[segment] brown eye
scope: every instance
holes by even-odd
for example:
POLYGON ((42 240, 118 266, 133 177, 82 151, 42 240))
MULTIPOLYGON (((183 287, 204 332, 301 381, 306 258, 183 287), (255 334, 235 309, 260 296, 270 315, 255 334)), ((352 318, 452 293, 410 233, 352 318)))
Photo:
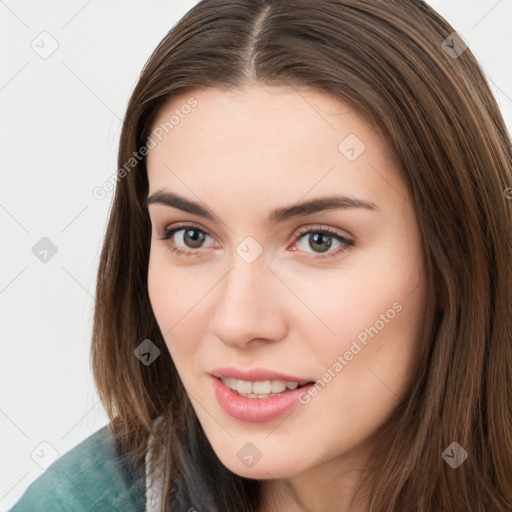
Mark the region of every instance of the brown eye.
POLYGON ((299 250, 307 254, 312 254, 307 257, 326 257, 335 256, 346 251, 355 245, 355 241, 347 238, 338 233, 326 228, 316 229, 300 229, 296 236, 296 244, 299 250))
POLYGON ((187 229, 176 231, 184 231, 182 238, 185 245, 189 248, 196 248, 194 249, 200 248, 205 238, 206 234, 200 230, 193 228, 195 229, 187 229))
POLYGON ((168 229, 158 238, 161 240, 167 241, 173 253, 187 255, 200 255, 203 249, 210 246, 208 245, 203 245, 208 236, 213 241, 212 237, 205 231, 193 226, 181 226, 168 229))
POLYGON ((326 252, 331 247, 333 238, 332 235, 328 235, 321 233, 311 233, 308 238, 308 243, 311 248, 320 252, 326 252))

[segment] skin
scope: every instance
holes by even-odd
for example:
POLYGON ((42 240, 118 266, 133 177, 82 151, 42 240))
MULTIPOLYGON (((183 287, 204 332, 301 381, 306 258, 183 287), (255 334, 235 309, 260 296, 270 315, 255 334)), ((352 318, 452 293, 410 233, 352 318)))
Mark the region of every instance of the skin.
MULTIPOLYGON (((199 104, 147 154, 149 195, 161 190, 171 191, 205 206, 217 216, 211 220, 157 203, 148 205, 153 229, 148 277, 151 304, 169 350, 201 424, 217 456, 228 469, 241 476, 266 480, 266 497, 270 500, 261 511, 302 511, 298 504, 311 511, 368 511, 365 494, 356 487, 371 453, 372 436, 409 392, 418 368, 425 296, 423 248, 413 202, 393 154, 378 130, 338 99, 320 92, 253 85, 231 91, 207 88, 191 94, 199 104), (260 367, 314 380, 321 379, 363 330, 373 325, 397 302, 402 308, 363 347, 307 405, 298 405, 288 417, 257 424, 239 421, 226 414, 215 398, 209 373, 218 366, 260 367), (376 210, 359 208, 326 210, 270 225, 266 217, 272 209, 337 193, 376 204, 376 210), (169 241, 159 240, 165 229, 183 221, 207 233, 200 249, 179 230, 172 239, 178 247, 203 253, 187 256, 172 254, 169 241), (348 249, 334 237, 325 252, 309 238, 325 226, 356 243, 348 249), (248 235, 254 238, 264 251, 253 263, 247 263, 235 250, 248 235), (337 148, 349 134, 355 134, 367 148, 352 162, 337 148), (236 452, 249 441, 261 451, 262 457, 251 469, 243 465, 236 452), (309 228, 295 238, 298 228, 309 228)), ((190 96, 176 97, 163 109, 154 126, 166 121, 190 96)))

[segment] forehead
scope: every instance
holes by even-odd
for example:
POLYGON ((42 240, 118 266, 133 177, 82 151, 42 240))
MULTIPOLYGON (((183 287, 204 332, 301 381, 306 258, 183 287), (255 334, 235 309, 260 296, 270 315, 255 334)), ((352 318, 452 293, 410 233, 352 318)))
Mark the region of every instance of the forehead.
POLYGON ((396 161, 388 145, 374 125, 364 119, 345 103, 331 95, 309 90, 301 90, 285 87, 252 87, 230 90, 207 88, 173 98, 161 111, 152 128, 155 145, 148 153, 148 174, 150 194, 161 189, 169 189, 202 196, 213 194, 219 200, 239 201, 239 206, 258 207, 255 197, 264 202, 270 199, 296 201, 305 194, 316 195, 334 190, 357 196, 366 195, 369 200, 388 195, 391 200, 403 186, 398 175, 396 161))

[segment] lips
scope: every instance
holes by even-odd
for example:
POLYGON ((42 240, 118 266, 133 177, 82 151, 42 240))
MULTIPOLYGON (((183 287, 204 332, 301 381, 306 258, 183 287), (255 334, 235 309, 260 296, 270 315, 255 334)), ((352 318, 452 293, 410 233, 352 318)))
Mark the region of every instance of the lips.
POLYGON ((263 381, 274 381, 297 382, 301 386, 314 382, 316 379, 297 376, 291 374, 287 374, 275 371, 258 368, 244 369, 233 367, 223 367, 212 370, 211 375, 219 379, 222 377, 233 378, 238 380, 254 382, 263 381))
MULTIPOLYGON (((224 384, 221 379, 211 376, 211 381, 213 389, 213 393, 216 398, 218 403, 227 414, 236 419, 243 422, 258 423, 265 423, 276 419, 288 413, 301 403, 300 398, 303 393, 308 393, 310 387, 314 385, 313 383, 307 384, 302 387, 272 396, 261 398, 252 398, 241 396, 224 384)), ((290 376, 286 376, 286 378, 297 378, 290 376)))

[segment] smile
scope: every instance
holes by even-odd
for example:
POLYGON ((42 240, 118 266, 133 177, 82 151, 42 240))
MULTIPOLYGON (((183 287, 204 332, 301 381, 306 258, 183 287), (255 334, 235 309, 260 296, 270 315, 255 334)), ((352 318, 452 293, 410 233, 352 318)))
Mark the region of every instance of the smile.
POLYGON ((294 390, 301 387, 298 382, 287 382, 280 380, 274 380, 258 381, 254 382, 241 380, 233 378, 222 377, 221 380, 226 386, 234 391, 241 396, 252 398, 259 398, 261 399, 271 397, 290 390, 294 390))
POLYGON ((315 383, 311 382, 301 385, 292 381, 244 381, 232 378, 219 378, 211 376, 215 396, 219 404, 226 413, 237 420, 253 423, 262 423, 274 420, 288 413, 300 403, 299 398, 315 383))

